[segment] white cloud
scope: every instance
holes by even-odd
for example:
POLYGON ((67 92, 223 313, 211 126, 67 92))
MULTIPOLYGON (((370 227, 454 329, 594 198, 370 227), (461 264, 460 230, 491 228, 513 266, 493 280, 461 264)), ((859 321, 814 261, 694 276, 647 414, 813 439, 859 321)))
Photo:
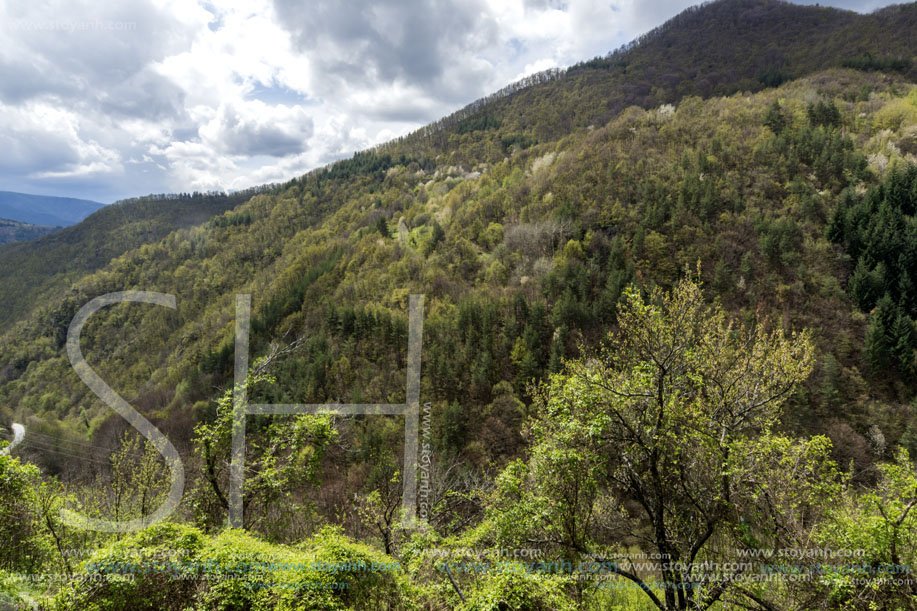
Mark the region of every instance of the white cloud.
POLYGON ((304 150, 313 130, 312 120, 303 107, 270 106, 258 100, 236 100, 220 105, 212 119, 200 127, 199 132, 202 141, 216 151, 231 155, 265 155, 277 157, 299 154, 304 150))

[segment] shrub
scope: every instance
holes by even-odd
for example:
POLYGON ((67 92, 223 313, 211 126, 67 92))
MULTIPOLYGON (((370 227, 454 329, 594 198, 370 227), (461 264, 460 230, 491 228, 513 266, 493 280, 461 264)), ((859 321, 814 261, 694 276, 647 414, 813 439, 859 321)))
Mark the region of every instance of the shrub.
POLYGON ((77 609, 89 611, 157 611, 162 610, 277 611, 376 610, 412 608, 411 589, 397 562, 367 546, 350 541, 336 530, 327 529, 296 547, 267 543, 243 531, 227 530, 210 539, 196 528, 177 524, 158 524, 99 551, 82 565, 82 573, 52 600, 52 610, 77 609))
POLYGON ((51 552, 51 543, 41 524, 38 504, 37 489, 40 484, 38 470, 35 466, 20 463, 18 459, 5 455, 0 455, 0 539, 3 543, 0 555, 0 570, 27 571, 35 569, 41 565, 51 552))

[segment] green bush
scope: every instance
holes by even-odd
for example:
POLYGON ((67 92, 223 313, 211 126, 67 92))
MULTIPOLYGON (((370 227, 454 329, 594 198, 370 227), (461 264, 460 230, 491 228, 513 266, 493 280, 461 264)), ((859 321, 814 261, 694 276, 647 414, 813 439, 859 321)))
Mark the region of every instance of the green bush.
POLYGON ((258 610, 299 611, 412 609, 412 590, 397 562, 367 546, 350 541, 336 530, 326 529, 296 547, 270 544, 240 530, 227 530, 210 539, 194 527, 174 524, 158 524, 101 550, 84 563, 76 579, 56 596, 50 605, 53 610, 76 609, 91 611, 157 611, 161 610, 228 611, 258 610))
POLYGON ((524 572, 501 571, 490 573, 482 579, 480 585, 466 597, 466 601, 457 608, 461 611, 502 611, 511 609, 517 611, 573 611, 576 607, 573 602, 564 592, 564 586, 568 580, 562 577, 536 574, 524 572))
POLYGON ((0 455, 0 539, 3 543, 0 555, 0 570, 17 571, 31 571, 41 566, 51 552, 51 544, 46 533, 42 527, 37 491, 40 484, 38 469, 33 465, 19 463, 18 459, 5 455, 0 455))

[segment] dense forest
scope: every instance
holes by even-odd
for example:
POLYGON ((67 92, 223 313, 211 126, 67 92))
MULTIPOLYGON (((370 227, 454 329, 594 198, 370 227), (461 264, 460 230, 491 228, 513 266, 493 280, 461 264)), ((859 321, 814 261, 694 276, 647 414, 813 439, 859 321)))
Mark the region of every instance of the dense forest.
MULTIPOLYGON (((80 223, 31 243, 0 247, 0 283, 3 287, 4 306, 0 311, 0 329, 5 330, 14 322, 24 317, 40 303, 56 299, 81 277, 104 267, 113 259, 144 244, 158 241, 177 229, 193 227, 250 199, 253 195, 273 190, 272 184, 232 193, 199 193, 145 196, 117 202, 99 210, 80 223)), ((44 230, 37 238, 49 232, 44 230)))
POLYGON ((536 75, 404 138, 277 185, 244 193, 144 197, 102 209, 82 223, 34 241, 0 248, 0 425, 24 424, 25 440, 0 457, 0 606, 46 609, 518 609, 909 609, 917 606, 917 465, 917 199, 917 91, 913 52, 917 3, 888 8, 870 15, 763 0, 721 0, 688 11, 625 48, 565 70, 536 75), (254 404, 398 404, 407 402, 410 295, 423 295, 419 441, 420 523, 403 519, 405 417, 332 413, 253 415, 245 419, 243 522, 230 529, 236 405, 241 395, 254 404), (184 485, 178 506, 164 522, 148 519, 169 498, 177 470, 163 444, 150 443, 84 383, 86 369, 73 367, 67 333, 82 307, 99 296, 124 290, 174 294, 175 308, 129 302, 100 308, 81 326, 80 353, 100 379, 163 433, 181 460, 184 485), (251 295, 249 366, 236 372, 239 294, 251 295), (142 528, 124 534, 81 528, 74 515, 101 520, 136 520, 142 528))

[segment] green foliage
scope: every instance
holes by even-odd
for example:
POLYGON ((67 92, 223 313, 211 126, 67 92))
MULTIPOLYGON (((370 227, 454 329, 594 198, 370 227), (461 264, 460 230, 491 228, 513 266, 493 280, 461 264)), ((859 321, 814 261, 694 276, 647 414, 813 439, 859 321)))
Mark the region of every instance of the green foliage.
POLYGON ((791 75, 785 71, 777 68, 771 68, 758 73, 757 80, 766 87, 777 87, 786 82, 792 80, 791 75))
POLYGON ((758 230, 760 235, 759 242, 761 252, 774 264, 785 264, 790 265, 795 261, 794 256, 801 244, 802 234, 797 224, 793 218, 785 217, 775 221, 765 220, 759 226, 758 230))
POLYGON ((784 113, 784 111, 779 102, 776 99, 770 107, 769 107, 764 119, 764 125, 770 128, 775 134, 780 135, 789 124, 789 120, 784 113))
POLYGON ((50 609, 64 609, 153 611, 168 610, 264 610, 299 611, 412 609, 412 590, 397 561, 347 539, 334 530, 325 530, 296 547, 271 545, 241 531, 227 530, 210 539, 192 527, 161 523, 97 552, 80 566, 83 579, 74 581, 55 596, 50 609))
POLYGON ((513 152, 514 147, 521 151, 537 143, 531 138, 524 134, 509 134, 502 137, 500 142, 506 152, 513 152))
POLYGON ((0 555, 0 570, 29 572, 38 569, 47 560, 51 553, 51 542, 47 532, 43 528, 39 497, 40 482, 38 469, 34 465, 23 464, 18 460, 7 455, 0 455, 0 538, 3 542, 3 551, 0 555))
POLYGON ((221 228, 244 225, 249 225, 252 221, 252 217, 250 212, 246 212, 242 213, 226 213, 222 215, 214 217, 210 222, 211 226, 221 228))
POLYGON ((110 458, 112 471, 111 479, 112 505, 109 509, 108 519, 125 520, 147 516, 164 501, 169 488, 171 474, 154 445, 131 432, 126 432, 122 437, 120 447, 110 458))
POLYGON ((507 563, 505 570, 488 575, 480 580, 473 591, 469 592, 465 601, 455 608, 461 611, 502 611, 508 609, 514 609, 530 611, 572 611, 577 608, 564 590, 568 580, 550 575, 534 575, 526 572, 524 565, 507 563))
POLYGON ((861 198, 848 193, 842 197, 829 226, 828 235, 831 240, 843 245, 856 264, 848 284, 849 293, 861 310, 871 312, 866 334, 866 353, 868 361, 875 371, 883 372, 892 367, 904 377, 909 377, 914 365, 915 333, 913 319, 917 314, 917 225, 914 218, 917 213, 917 166, 910 165, 890 172, 882 183, 870 189, 861 198))
MULTIPOLYGON (((646 300, 635 288, 629 289, 618 317, 619 330, 599 357, 573 361, 541 388, 533 427, 535 442, 528 463, 514 462, 501 475, 489 509, 493 535, 501 545, 512 546, 531 539, 549 542, 551 554, 563 559, 621 558, 607 533, 619 527, 643 542, 642 551, 662 559, 662 592, 655 591, 651 577, 631 571, 625 563, 612 562, 609 570, 640 587, 655 604, 664 609, 710 608, 725 594, 718 574, 693 565, 702 559, 715 563, 731 558, 728 549, 712 544, 739 526, 736 514, 759 517, 754 524, 782 523, 788 526, 802 514, 820 506, 836 489, 837 473, 829 461, 830 443, 822 437, 803 444, 767 435, 791 389, 809 375, 813 350, 807 334, 786 336, 782 330, 736 326, 721 309, 705 304, 698 284, 683 279, 669 294, 656 289, 646 300), (795 469, 796 486, 778 493, 773 489, 790 468, 795 469)), ((786 531, 757 534, 778 538, 788 536, 786 531)))
POLYGON ((807 108, 807 115, 810 123, 816 126, 833 127, 838 127, 841 122, 840 112, 837 107, 833 102, 828 102, 820 101, 816 103, 810 103, 807 108))
MULTIPOLYGON (((247 434, 246 461, 246 476, 243 503, 246 527, 275 539, 281 538, 282 533, 295 532, 313 524, 311 501, 293 492, 316 486, 323 452, 337 436, 328 415, 311 416, 295 416, 290 421, 276 417, 260 426, 260 434, 256 442, 247 434)), ((199 424, 195 429, 195 452, 201 462, 202 473, 192 494, 197 523, 209 528, 218 527, 225 522, 228 510, 228 470, 232 439, 232 392, 227 390, 217 403, 217 414, 214 422, 199 424)), ((246 383, 246 392, 252 392, 260 385, 270 385, 276 380, 264 372, 269 362, 265 359, 254 362, 254 368, 246 383)))
POLYGON ((467 119, 457 124, 455 128, 456 133, 460 135, 472 132, 499 128, 502 122, 500 119, 489 114, 485 114, 481 116, 467 119))
POLYGON ((370 176, 375 180, 381 180, 387 170, 398 165, 406 165, 413 160, 403 155, 395 157, 389 154, 380 154, 370 151, 356 152, 352 158, 335 162, 328 167, 317 171, 315 175, 319 186, 325 183, 350 179, 362 175, 370 176))
POLYGON ((865 71, 904 72, 908 72, 913 65, 913 61, 910 57, 896 56, 873 57, 871 53, 867 52, 856 57, 846 59, 841 63, 845 67, 865 71))
POLYGON ((879 465, 879 481, 874 489, 859 491, 853 488, 848 489, 842 502, 830 507, 830 518, 820 525, 817 542, 839 550, 857 550, 858 556, 848 564, 827 567, 824 583, 831 601, 836 608, 863 610, 880 608, 903 609, 913 604, 913 595, 908 583, 913 581, 912 567, 917 559, 917 514, 913 510, 917 502, 917 473, 906 451, 901 449, 893 462, 879 465))

